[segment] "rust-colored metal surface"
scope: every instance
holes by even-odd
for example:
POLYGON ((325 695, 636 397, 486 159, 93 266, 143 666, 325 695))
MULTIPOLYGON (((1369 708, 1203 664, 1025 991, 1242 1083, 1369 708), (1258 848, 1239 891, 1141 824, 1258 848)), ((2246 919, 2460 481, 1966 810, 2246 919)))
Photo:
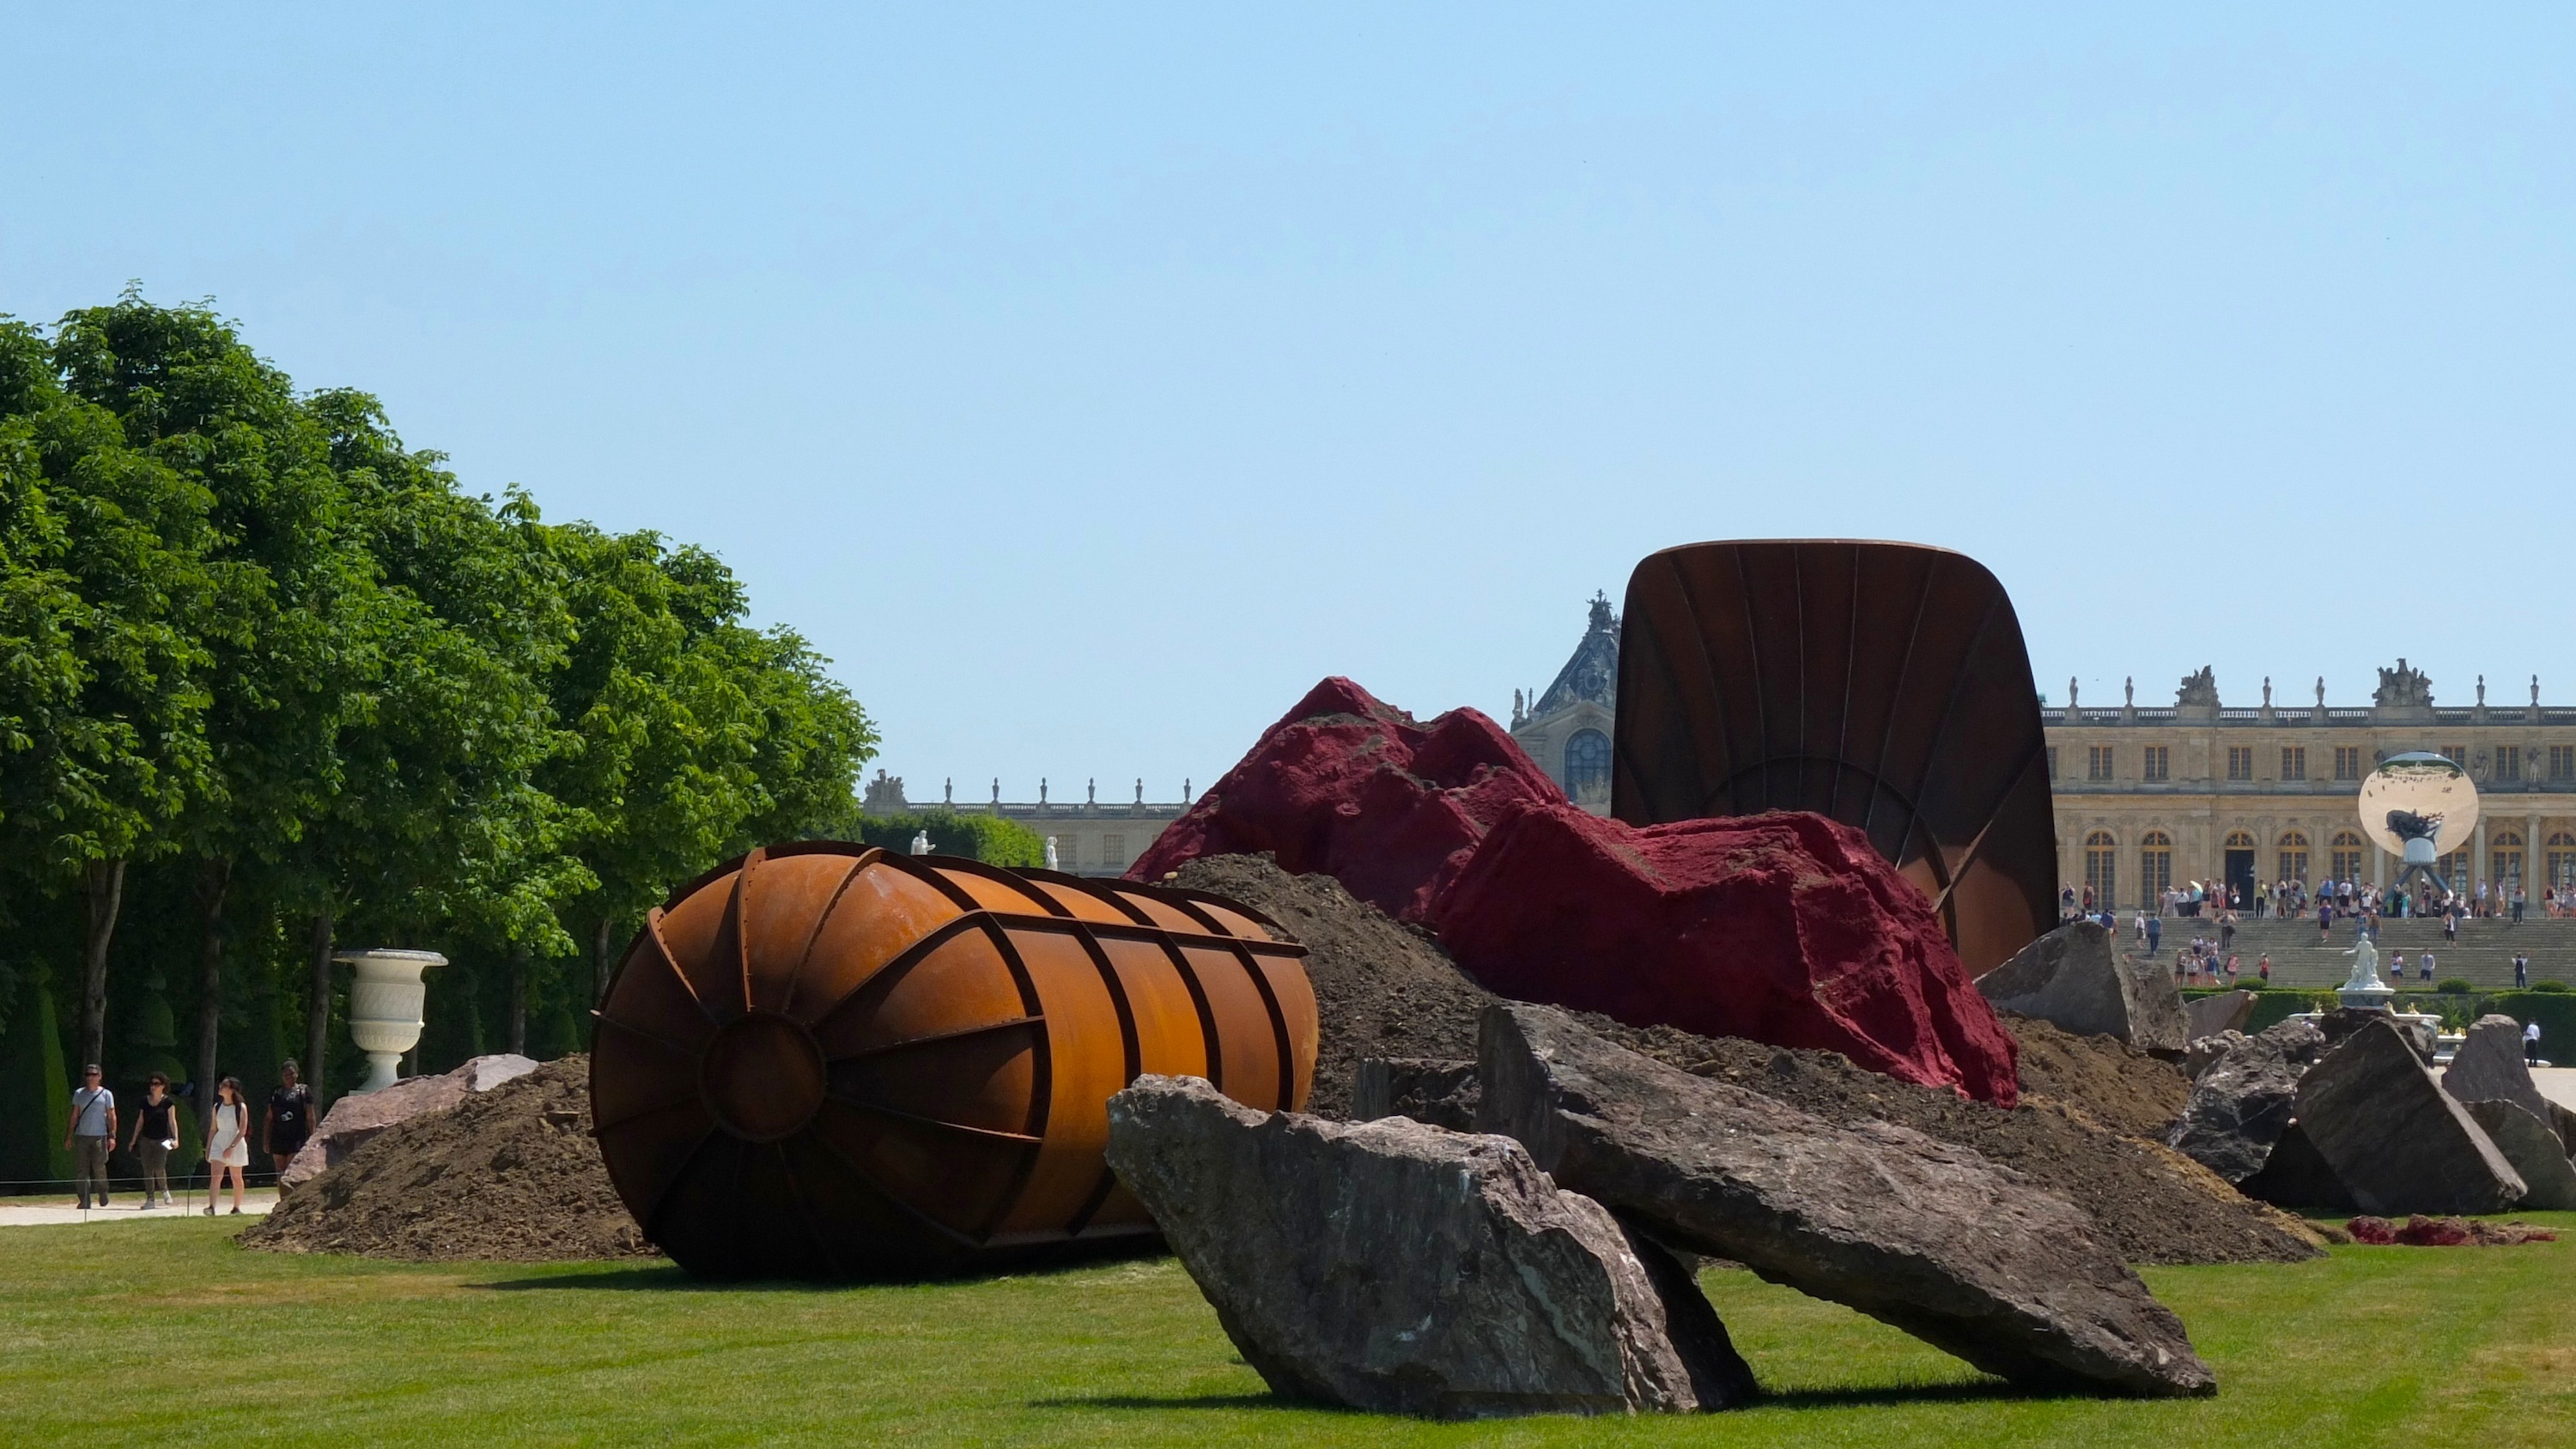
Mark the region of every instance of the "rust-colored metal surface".
POLYGON ((2039 707, 2017 618, 2001 584, 1978 562, 1948 550, 1909 544, 1819 539, 1692 544, 1651 554, 1631 573, 1622 624, 1613 785, 1613 813, 1637 825, 1785 809, 1813 811, 1857 827, 1936 903, 1952 941, 1972 975, 1993 968, 2056 923, 2058 886, 2052 805, 2039 707))
POLYGON ((1058 1245, 1151 1233, 1152 1221, 1105 1166, 1106 1099, 1142 1072, 1200 1076, 1254 1109, 1302 1108, 1316 1059, 1317 1013, 1298 944, 1256 911, 1206 895, 830 843, 803 843, 752 853, 681 890, 635 937, 598 1013, 591 1067, 595 1129, 612 1182, 649 1237, 689 1271, 712 1276, 907 1276, 956 1270, 1058 1245))

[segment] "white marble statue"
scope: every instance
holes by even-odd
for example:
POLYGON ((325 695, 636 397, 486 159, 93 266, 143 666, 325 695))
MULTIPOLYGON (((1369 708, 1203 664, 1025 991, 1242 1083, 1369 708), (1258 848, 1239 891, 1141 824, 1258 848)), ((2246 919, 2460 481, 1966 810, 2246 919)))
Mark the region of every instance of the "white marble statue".
POLYGON ((924 856, 933 853, 933 845, 925 829, 918 832, 910 847, 910 854, 917 856, 924 856))
POLYGON ((1060 864, 1057 837, 1050 836, 1045 838, 1044 853, 1045 868, 1051 871, 1061 870, 1060 864))
POLYGON ((2380 985, 2378 953, 2374 943, 2366 933, 2358 937, 2355 947, 2342 954, 2355 955, 2356 963, 2344 986, 2344 990, 2356 990, 2380 985))

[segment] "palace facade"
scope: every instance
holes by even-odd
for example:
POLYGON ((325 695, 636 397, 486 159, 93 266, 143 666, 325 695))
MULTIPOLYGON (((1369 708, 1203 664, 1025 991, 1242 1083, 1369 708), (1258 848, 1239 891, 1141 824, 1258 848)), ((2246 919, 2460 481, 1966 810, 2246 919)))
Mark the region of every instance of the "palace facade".
POLYGON ((2136 707, 2132 684, 2117 707, 2083 707, 2071 681, 2067 706, 2042 709, 2055 810, 2061 880, 2124 908, 2150 903, 2170 884, 2223 880, 2242 888, 2279 879, 2390 882, 2397 864, 2360 829, 2355 805, 2362 780, 2386 757, 2412 751, 2436 752, 2467 768, 2480 793, 2481 816, 2471 841, 2443 858, 2438 870, 2458 889, 2521 887, 2528 893, 2576 883, 2576 709, 2542 706, 2535 677, 2528 705, 2489 706, 2482 677, 2471 707, 2435 707, 2429 678, 2403 661, 2384 669, 2369 707, 2329 707, 2320 678, 2311 705, 2276 706, 2268 679, 2259 708, 2223 708, 2210 669, 2182 680, 2172 707, 2136 707))

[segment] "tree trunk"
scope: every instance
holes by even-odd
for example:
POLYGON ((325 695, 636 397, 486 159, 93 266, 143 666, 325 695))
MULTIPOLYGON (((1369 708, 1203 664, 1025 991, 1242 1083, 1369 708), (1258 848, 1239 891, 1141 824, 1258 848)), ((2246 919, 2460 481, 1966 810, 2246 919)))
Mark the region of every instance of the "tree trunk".
POLYGON ((529 954, 525 944, 513 943, 510 952, 510 983, 508 1013, 508 1053, 525 1055, 527 990, 529 954))
POLYGON ((200 912, 199 958, 201 987, 198 1013, 194 1070, 202 1141, 211 1141, 211 1113, 215 1107, 221 1006, 222 918, 233 863, 228 859, 210 856, 202 859, 195 893, 200 912))
POLYGON ((613 971, 613 926, 609 917, 603 916, 596 922, 593 941, 595 986, 594 993, 594 1005, 604 1000, 613 971))
POLYGON ((126 862, 121 859, 88 861, 83 869, 87 912, 82 985, 79 1014, 80 1064, 102 1064, 109 951, 119 912, 126 862))
POLYGON ((323 1108, 327 1082, 327 1057, 331 1023, 333 912, 327 905, 313 916, 310 924, 305 1059, 300 1063, 302 1080, 310 1085, 314 1099, 312 1110, 318 1117, 323 1108))

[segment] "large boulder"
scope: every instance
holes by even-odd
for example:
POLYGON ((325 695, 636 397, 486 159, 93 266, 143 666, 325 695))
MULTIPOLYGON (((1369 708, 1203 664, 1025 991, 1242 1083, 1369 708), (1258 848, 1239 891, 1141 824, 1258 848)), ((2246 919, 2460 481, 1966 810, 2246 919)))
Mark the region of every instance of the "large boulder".
POLYGON ((2196 1078, 2182 1117, 2168 1136, 2168 1143, 2235 1185, 2262 1171, 2294 1114, 2298 1081, 2324 1050, 2323 1034, 2309 1022, 2285 1021, 2249 1039, 2231 1031, 2221 1038, 2202 1038, 2194 1047, 2232 1038, 2229 1050, 2196 1078))
POLYGON ((2552 1120, 2551 1104, 2539 1093, 2524 1057, 2521 1024, 2509 1016, 2489 1013, 2470 1026, 2441 1079, 2444 1090, 2462 1102, 2497 1100, 2512 1102, 2546 1124, 2552 1120))
POLYGON ((1128 879, 1152 882, 1200 855, 1268 852, 1291 874, 1329 873, 1358 898, 1406 922, 1428 922, 1437 899, 1504 808, 1515 803, 1565 803, 1562 792, 1492 719, 1465 707, 1421 724, 1344 677, 1327 678, 1266 731, 1250 752, 1154 841, 1129 870, 1128 879))
POLYGON ((2077 1035, 2110 1035, 2141 1050, 2180 1052, 2195 1033, 2187 1032, 2185 1011, 2173 980, 2151 962, 2130 961, 2119 952, 2114 934, 2098 922, 2076 920, 2037 938, 2006 962, 1975 980, 1978 991, 1996 1008, 2046 1020, 2077 1035))
POLYGON ((1352 1120, 1363 1121, 1399 1116, 1457 1131, 1473 1131, 1478 1095, 1475 1064, 1471 1061, 1412 1058, 1364 1058, 1359 1066, 1353 1092, 1352 1120))
POLYGON ((2466 1103, 2468 1111, 2525 1183, 2526 1193, 2516 1206, 2530 1210, 2576 1210, 2576 1164, 2571 1164, 2565 1144, 2547 1122, 2511 1100, 2485 1099, 2466 1103))
POLYGON ((2524 1197, 2527 1186, 2476 1122, 2439 1084, 2396 1027, 2382 1020, 2350 1032, 2299 1079, 2295 1111, 2304 1132, 2363 1211, 2372 1214, 2477 1214, 2503 1211, 2524 1197))
POLYGON ((1556 1010, 1513 1003, 1488 1008, 1482 1020, 1480 1126, 1516 1136, 1560 1182, 1612 1206, 1667 1243, 1743 1262, 1766 1278, 1863 1311, 2026 1388, 2161 1396, 2215 1393, 2216 1378, 2194 1352, 2180 1322, 2100 1240, 2087 1214, 1978 1154, 1878 1120, 1839 1126, 1728 1083, 1693 1076, 1611 1044, 1556 1010))
POLYGON ((1243 1108, 1196 1079, 1145 1076, 1110 1099, 1108 1161, 1148 1208, 1246 1359, 1280 1395, 1363 1409, 1456 1418, 1532 1413, 1715 1409, 1751 1400, 1757 1386, 1706 1300, 1672 1258, 1593 1201, 1557 1188, 1517 1143, 1394 1118, 1359 1125, 1243 1108))
POLYGON ((2296 1121, 2292 1121, 2274 1144, 2261 1171, 2235 1184, 2246 1195, 2282 1208, 2348 1213, 2360 1212, 2359 1204, 2296 1121))
MULTIPOLYGON (((2231 1031, 2241 1032, 2248 1023, 2259 998, 2256 992, 2245 990, 2235 990, 2198 997, 2182 1004, 2185 1020, 2185 1040, 2189 1042, 2231 1031)), ((2164 973, 2157 971, 2158 980, 2165 980, 2164 973)))
POLYGON ((280 1189, 290 1189, 320 1175, 373 1137, 413 1117, 453 1108, 468 1097, 537 1070, 539 1063, 514 1053, 479 1056, 444 1074, 409 1078, 377 1091, 343 1096, 334 1102, 321 1123, 279 1176, 280 1189))
POLYGON ((2383 1027, 2395 1032, 2427 1068, 2435 1064, 2438 1030, 2436 1022, 2411 1015, 2400 1017, 2385 1009, 2337 1007, 2319 1015, 2317 1023, 2330 1051, 2356 1033, 2372 1027, 2383 1027))
POLYGON ((2016 1044, 1967 974, 1928 899, 1853 829, 1812 813, 1788 812, 1633 827, 1567 806, 1524 804, 1507 809, 1443 898, 1438 925, 1442 942, 1482 984, 1504 996, 1602 1013, 1634 1026, 1665 1024, 1699 1035, 1836 1051, 1863 1067, 2007 1107, 2017 1101, 2016 1044))

